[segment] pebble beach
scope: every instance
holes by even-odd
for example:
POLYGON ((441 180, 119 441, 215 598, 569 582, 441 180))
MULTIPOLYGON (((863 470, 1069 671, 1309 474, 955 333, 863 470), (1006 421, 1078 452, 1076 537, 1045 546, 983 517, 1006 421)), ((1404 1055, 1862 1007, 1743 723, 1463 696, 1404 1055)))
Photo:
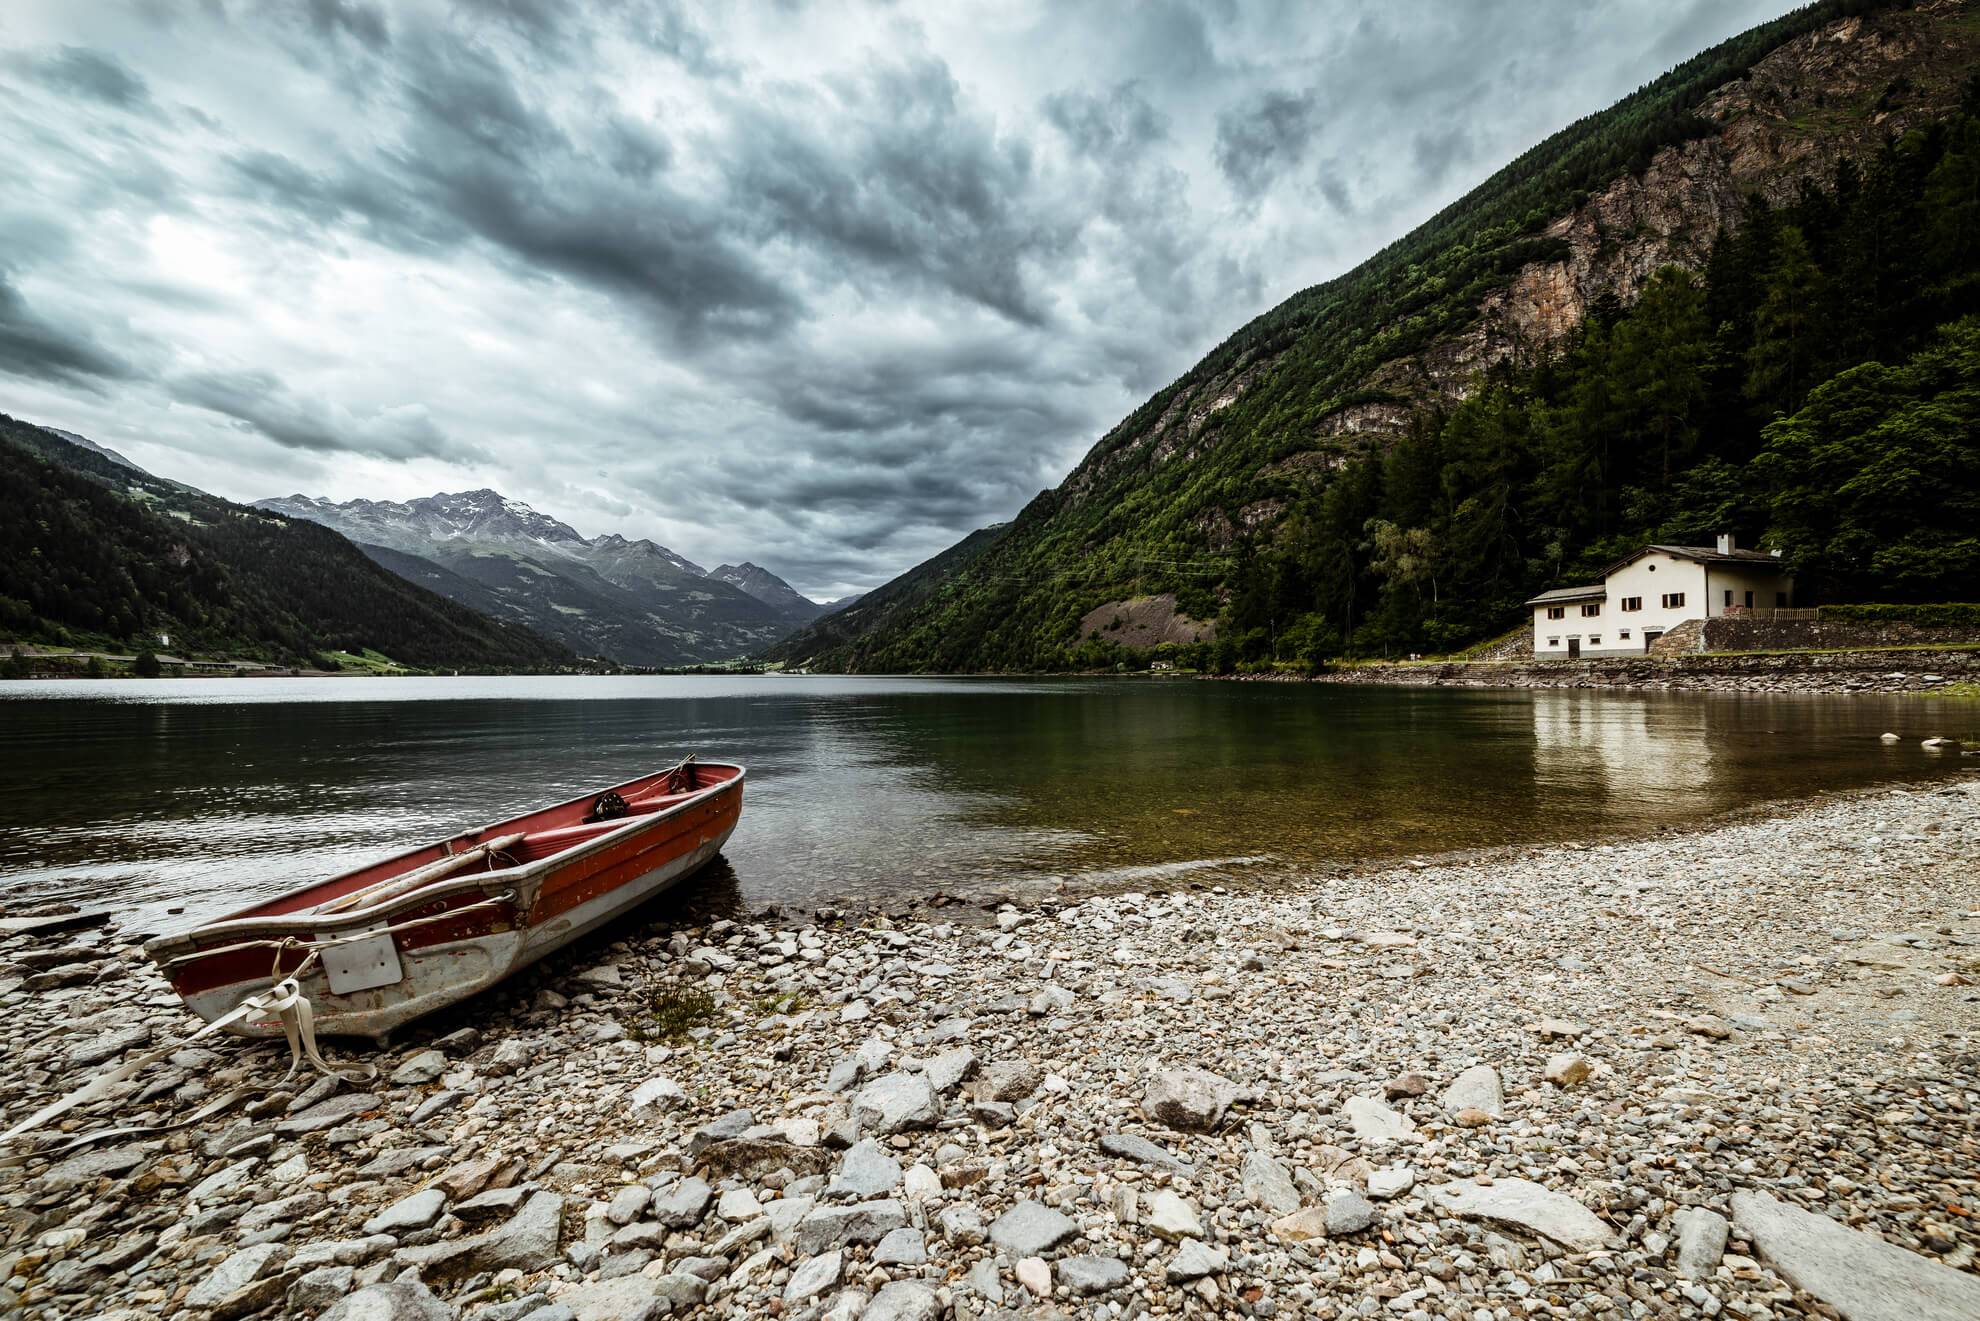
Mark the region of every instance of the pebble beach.
MULTIPOLYGON (((283 1045, 204 1038, 0 1156, 0 1314, 50 1318, 328 1318, 332 1321, 623 1321, 668 1316, 860 1319, 1225 1317, 1503 1321, 1526 1317, 1965 1318, 1980 1308, 1980 774, 1813 801, 1649 839, 1530 847, 1339 869, 1269 888, 1073 896, 1039 907, 944 905, 650 924, 575 948, 397 1040, 389 1051, 328 1039, 333 1062, 376 1067, 371 1081, 292 1076, 283 1045), (142 1130, 63 1150, 76 1136, 125 1125, 142 1130), (185 1123, 235 1087, 246 1099, 185 1123)), ((176 1041, 197 1026, 140 953, 104 926, 0 935, 0 1114, 9 1124, 126 1057, 176 1041)))

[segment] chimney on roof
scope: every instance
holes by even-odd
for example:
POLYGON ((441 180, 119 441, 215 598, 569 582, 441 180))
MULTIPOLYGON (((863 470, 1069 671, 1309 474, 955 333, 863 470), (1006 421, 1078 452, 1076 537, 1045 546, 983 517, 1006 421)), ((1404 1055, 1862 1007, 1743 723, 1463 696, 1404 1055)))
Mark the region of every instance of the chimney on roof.
POLYGON ((1722 533, 1717 536, 1717 551, 1723 555, 1731 555, 1736 549, 1736 540, 1733 534, 1727 533, 1722 533))

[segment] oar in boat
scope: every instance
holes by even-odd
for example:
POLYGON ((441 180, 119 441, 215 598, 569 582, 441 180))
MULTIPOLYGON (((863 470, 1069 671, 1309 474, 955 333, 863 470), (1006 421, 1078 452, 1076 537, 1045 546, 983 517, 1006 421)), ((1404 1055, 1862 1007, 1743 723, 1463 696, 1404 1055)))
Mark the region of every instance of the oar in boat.
POLYGON ((525 838, 525 833, 512 833, 483 842, 405 873, 387 878, 323 904, 316 909, 317 913, 327 914, 344 911, 392 898, 456 873, 470 864, 517 847, 525 838))

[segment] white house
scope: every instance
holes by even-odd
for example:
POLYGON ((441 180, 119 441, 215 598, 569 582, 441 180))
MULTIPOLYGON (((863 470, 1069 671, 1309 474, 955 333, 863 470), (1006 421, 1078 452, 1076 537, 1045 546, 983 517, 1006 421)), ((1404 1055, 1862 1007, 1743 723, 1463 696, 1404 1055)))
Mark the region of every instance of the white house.
POLYGON ((1685 621, 1793 608, 1793 582, 1773 552, 1738 549, 1732 535, 1720 535, 1716 547, 1648 545, 1606 568, 1602 583, 1550 590, 1528 601, 1534 613, 1534 654, 1541 658, 1645 654, 1650 643, 1685 621))

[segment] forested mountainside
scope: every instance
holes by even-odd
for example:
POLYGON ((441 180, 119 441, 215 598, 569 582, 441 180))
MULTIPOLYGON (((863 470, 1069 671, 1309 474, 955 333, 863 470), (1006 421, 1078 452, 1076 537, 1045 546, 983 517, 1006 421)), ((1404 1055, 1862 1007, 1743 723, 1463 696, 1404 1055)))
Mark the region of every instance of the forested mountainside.
POLYGON ((7 516, 0 520, 0 631, 16 640, 151 650, 160 631, 170 635, 174 652, 214 652, 306 666, 327 652, 373 649, 409 666, 487 671, 552 669, 578 665, 572 653, 520 626, 500 623, 403 580, 374 563, 349 541, 327 528, 238 505, 145 473, 119 457, 79 445, 55 433, 0 414, 0 489, 6 492, 7 516))
POLYGON ((367 548, 375 560, 412 581, 501 619, 523 623, 585 655, 598 655, 629 666, 671 666, 728 660, 761 650, 818 613, 792 610, 791 599, 812 606, 786 584, 759 568, 745 585, 711 574, 665 546, 612 534, 588 538, 561 521, 490 489, 439 494, 402 502, 357 499, 340 503, 301 495, 256 501, 256 507, 323 524, 367 548), (780 587, 790 600, 768 602, 757 593, 775 595, 780 587))
POLYGON ((1979 14, 1969 0, 1827 0, 1719 45, 1528 152, 1457 203, 1348 274, 1300 293, 1245 327, 1100 440, 1067 480, 971 554, 920 566, 893 610, 843 612, 836 628, 793 637, 776 654, 832 670, 1044 669, 1109 663, 1124 653, 1084 619, 1139 597, 1172 593, 1182 615, 1214 623, 1218 664, 1451 647, 1508 626, 1530 593, 1586 574, 1642 540, 1696 540, 1723 529, 1781 544, 1808 593, 1907 600, 1970 592, 1975 569, 1973 347, 1980 246, 1979 14))

